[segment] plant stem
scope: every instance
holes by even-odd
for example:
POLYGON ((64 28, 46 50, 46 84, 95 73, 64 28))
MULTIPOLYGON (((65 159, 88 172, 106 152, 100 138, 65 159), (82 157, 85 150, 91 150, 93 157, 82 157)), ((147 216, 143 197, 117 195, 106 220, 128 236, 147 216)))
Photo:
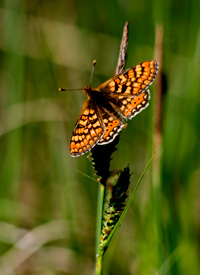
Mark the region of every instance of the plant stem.
MULTIPOLYGON (((119 136, 118 138, 115 138, 115 141, 103 148, 106 148, 108 146, 113 149, 106 151, 108 154, 102 154, 102 147, 100 155, 103 156, 106 161, 106 162, 102 161, 100 162, 100 166, 97 164, 99 159, 99 154, 97 159, 95 156, 95 152, 98 154, 99 147, 97 146, 92 150, 93 152, 93 158, 95 165, 95 170, 98 171, 97 175, 99 175, 101 179, 101 184, 99 184, 98 191, 98 201, 97 212, 96 233, 96 267, 95 274, 101 274, 102 270, 102 264, 103 250, 100 249, 100 240, 102 228, 102 222, 104 206, 105 192, 105 187, 106 181, 110 174, 109 171, 110 163, 111 159, 110 157, 113 151, 114 152, 115 151, 115 147, 119 140, 119 136), (109 168, 107 169, 99 169, 101 165, 101 163, 108 164, 103 166, 109 168), (109 152, 111 153, 110 155, 109 152)), ((125 67, 127 51, 128 41, 128 31, 129 24, 128 20, 125 24, 121 43, 117 67, 115 73, 115 75, 122 73, 125 67)))
POLYGON ((100 252, 97 257, 96 260, 96 268, 95 275, 101 275, 102 273, 102 262, 103 254, 104 253, 100 252))
POLYGON ((98 199, 97 214, 96 231, 96 269, 95 274, 101 274, 102 260, 102 254, 100 251, 100 241, 102 225, 103 209, 104 205, 105 187, 103 184, 99 184, 98 191, 98 199))
POLYGON ((163 29, 162 25, 157 25, 156 28, 155 54, 155 58, 159 63, 159 70, 155 84, 155 101, 154 106, 155 110, 154 113, 154 123, 153 146, 153 151, 155 152, 155 156, 152 169, 153 197, 154 195, 154 206, 155 242, 157 245, 154 246, 154 255, 156 255, 156 264, 157 270, 163 262, 164 255, 163 248, 161 244, 163 244, 162 224, 161 203, 161 191, 162 185, 161 176, 162 168, 161 164, 162 160, 162 149, 163 131, 162 127, 163 105, 163 90, 162 80, 163 46, 163 29))

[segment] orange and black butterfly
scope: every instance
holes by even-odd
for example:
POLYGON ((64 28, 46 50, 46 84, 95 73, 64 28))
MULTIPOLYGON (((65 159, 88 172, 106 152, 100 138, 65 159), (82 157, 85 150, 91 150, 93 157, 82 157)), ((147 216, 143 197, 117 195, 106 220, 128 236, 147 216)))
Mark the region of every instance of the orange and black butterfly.
POLYGON ((150 92, 148 88, 153 82, 158 71, 158 63, 155 61, 147 61, 130 68, 122 73, 113 77, 102 84, 96 89, 92 89, 87 86, 83 90, 88 98, 83 105, 81 110, 72 135, 69 148, 71 156, 76 157, 85 154, 96 145, 103 145, 112 142, 118 134, 126 125, 123 119, 131 119, 140 112, 147 107, 150 99, 150 92))

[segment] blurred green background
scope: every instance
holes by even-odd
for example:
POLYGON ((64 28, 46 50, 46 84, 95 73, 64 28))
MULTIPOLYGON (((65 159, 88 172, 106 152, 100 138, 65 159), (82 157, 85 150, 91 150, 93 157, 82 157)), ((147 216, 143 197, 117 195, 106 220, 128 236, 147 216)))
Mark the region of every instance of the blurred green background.
MULTIPOLYGON (((58 93, 58 86, 68 89, 82 88, 89 83, 92 61, 97 60, 92 86, 96 87, 113 75, 116 67, 123 28, 126 21, 130 19, 130 25, 127 68, 143 61, 154 59, 155 29, 157 23, 163 24, 164 35, 163 48, 163 70, 166 80, 167 88, 163 103, 163 140, 160 187, 155 191, 151 167, 140 185, 133 204, 104 257, 104 274, 184 274, 200 274, 200 143, 200 69, 200 0, 157 1, 147 0, 136 1, 126 0, 107 1, 57 0, 41 1, 3 0, 0 5, 0 185, 0 274, 92 274, 94 269, 95 253, 95 227, 97 195, 97 184, 76 171, 78 170, 94 178, 90 162, 85 155, 78 158, 71 158, 68 151, 69 140, 80 109, 85 99, 81 91, 58 93)), ((112 169, 123 169, 129 162, 132 173, 131 193, 152 153, 154 101, 154 85, 152 85, 150 106, 128 123, 128 127, 123 130, 117 150, 113 156, 112 169)))

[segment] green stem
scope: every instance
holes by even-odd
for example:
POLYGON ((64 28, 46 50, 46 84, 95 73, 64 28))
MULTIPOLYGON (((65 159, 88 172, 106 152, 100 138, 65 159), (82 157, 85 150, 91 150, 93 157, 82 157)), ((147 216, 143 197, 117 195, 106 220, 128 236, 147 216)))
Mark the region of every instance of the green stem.
POLYGON ((104 203, 105 187, 103 184, 99 184, 98 191, 98 199, 97 214, 96 231, 96 269, 95 274, 101 274, 102 260, 102 254, 100 251, 100 240, 102 227, 102 223, 103 211, 104 203))
POLYGON ((95 275, 101 275, 102 273, 102 259, 103 255, 101 251, 100 250, 100 255, 99 253, 96 259, 96 268, 95 275))

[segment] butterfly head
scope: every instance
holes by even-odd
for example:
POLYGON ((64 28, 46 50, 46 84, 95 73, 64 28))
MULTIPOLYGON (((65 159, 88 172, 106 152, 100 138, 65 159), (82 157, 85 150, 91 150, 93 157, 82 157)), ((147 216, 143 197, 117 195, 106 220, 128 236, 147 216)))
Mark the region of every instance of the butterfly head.
POLYGON ((91 88, 89 86, 85 86, 83 90, 84 94, 86 94, 88 97, 91 93, 91 88))

